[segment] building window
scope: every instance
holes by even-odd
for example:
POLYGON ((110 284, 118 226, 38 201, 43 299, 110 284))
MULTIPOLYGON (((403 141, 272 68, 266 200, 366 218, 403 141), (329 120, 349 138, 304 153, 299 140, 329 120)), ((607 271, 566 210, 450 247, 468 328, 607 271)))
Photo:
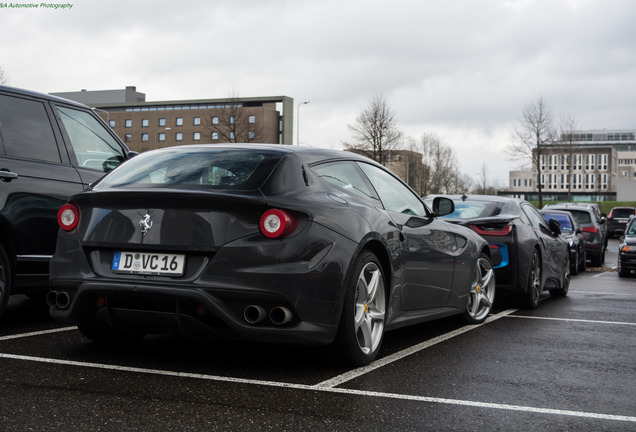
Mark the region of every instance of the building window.
POLYGON ((131 119, 127 119, 126 121, 125 119, 125 127, 127 128, 131 128, 132 126, 132 121, 131 119))
POLYGON ((148 135, 147 133, 143 133, 141 138, 142 142, 148 142, 148 135))
POLYGON ((254 139, 255 137, 255 132, 253 131, 248 131, 248 139, 254 139))
POLYGON ((176 133, 175 136, 175 140, 178 141, 182 141, 183 139, 183 133, 176 133))
POLYGON ((161 127, 165 127, 166 125, 166 119, 164 118, 159 118, 158 121, 158 126, 161 127))
POLYGON ((183 126, 183 118, 179 117, 180 118, 176 118, 176 126, 183 126))
POLYGON ((230 133, 230 139, 235 139, 235 134, 232 130, 230 133))
POLYGON ((212 117, 212 124, 217 125, 219 122, 219 118, 217 117, 212 117))
POLYGON ((142 119, 142 127, 148 127, 149 125, 149 120, 147 119, 142 119))
POLYGON ((230 116, 230 124, 234 124, 235 122, 235 118, 234 116, 230 116))
POLYGON ((131 142, 132 140, 132 135, 130 134, 125 134, 124 139, 125 142, 131 142))
POLYGON ((193 135, 193 140, 196 141, 200 141, 201 136, 200 132, 194 132, 193 135))
POLYGON ((212 140, 218 140, 219 136, 218 132, 212 132, 211 137, 212 140))
POLYGON ((115 128, 116 126, 116 121, 114 120, 109 120, 109 125, 111 128, 115 128))
POLYGON ((158 134, 158 141, 161 142, 165 142, 166 138, 166 134, 162 132, 158 134))
POLYGON ((193 121, 193 125, 196 126, 202 125, 201 124, 201 118, 199 117, 194 117, 193 121))
POLYGON ((248 122, 251 124, 254 124, 256 120, 255 116, 254 115, 250 115, 248 118, 248 122))

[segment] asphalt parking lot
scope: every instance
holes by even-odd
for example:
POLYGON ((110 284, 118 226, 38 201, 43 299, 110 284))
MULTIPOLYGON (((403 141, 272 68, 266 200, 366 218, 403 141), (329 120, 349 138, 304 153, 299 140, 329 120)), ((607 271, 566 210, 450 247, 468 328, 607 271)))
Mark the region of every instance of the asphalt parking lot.
POLYGON ((595 269, 573 277, 568 297, 552 298, 545 292, 538 310, 517 310, 515 304, 502 297, 486 324, 466 327, 456 318, 432 322, 388 333, 379 359, 366 368, 349 369, 333 361, 328 349, 273 346, 238 342, 189 340, 170 336, 152 336, 131 347, 112 349, 88 342, 75 328, 62 325, 48 318, 46 307, 21 296, 12 298, 0 327, 0 430, 38 431, 67 430, 103 431, 118 430, 223 430, 292 431, 301 430, 386 431, 391 430, 522 431, 636 431, 636 278, 621 279, 610 267, 615 267, 617 240, 610 240, 604 269, 595 269))

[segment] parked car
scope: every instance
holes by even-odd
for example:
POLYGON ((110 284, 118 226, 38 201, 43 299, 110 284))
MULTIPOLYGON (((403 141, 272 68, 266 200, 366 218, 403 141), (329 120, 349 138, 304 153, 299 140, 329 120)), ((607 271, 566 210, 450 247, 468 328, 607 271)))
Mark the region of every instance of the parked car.
MULTIPOLYGON (((455 207, 455 211, 443 217, 446 220, 469 227, 489 242, 492 253, 498 292, 509 292, 518 296, 526 308, 537 308, 541 291, 549 288, 551 296, 567 296, 570 280, 570 256, 568 243, 559 236, 561 232, 557 222, 547 223, 536 209, 528 202, 524 200, 494 196, 452 196, 455 207)), ((432 195, 424 200, 429 202, 433 199, 432 195)))
POLYGON ((622 235, 625 231, 627 225, 631 218, 636 217, 636 208, 632 207, 615 207, 611 209, 611 210, 606 220, 607 224, 607 228, 608 236, 622 235))
POLYGON ((561 210, 570 212, 582 228, 585 235, 587 256, 591 261, 592 266, 597 267, 602 266, 605 260, 605 253, 608 241, 607 234, 606 220, 600 212, 598 205, 585 203, 578 204, 572 203, 561 203, 543 206, 547 210, 561 210))
POLYGON ((561 231, 561 235, 568 244, 570 248, 570 259, 571 273, 575 275, 582 271, 586 271, 586 245, 585 236, 582 229, 570 213, 565 211, 555 210, 540 210, 540 212, 548 223, 552 218, 559 223, 561 231))
POLYGON ((106 124, 88 107, 71 101, 25 90, 0 86, 0 290, 0 316, 4 311, 10 294, 22 293, 32 296, 45 296, 48 289, 49 262, 54 250, 58 227, 56 214, 63 203, 132 155, 129 150, 106 124), (90 159, 90 167, 85 163, 90 159))
POLYGON ((620 239, 617 271, 620 277, 625 277, 636 272, 636 218, 632 218, 629 223, 624 234, 620 239))
POLYGON ((302 344, 336 344, 345 359, 356 365, 368 364, 377 356, 385 331, 459 313, 470 323, 484 322, 491 309, 496 289, 488 244, 472 231, 437 218, 454 210, 450 199, 438 197, 432 212, 412 190, 382 166, 354 153, 273 145, 206 145, 176 147, 143 153, 107 175, 61 208, 59 240, 51 265, 50 313, 55 319, 77 325, 85 336, 95 341, 134 340, 146 334, 167 332, 237 337, 266 342, 302 344))

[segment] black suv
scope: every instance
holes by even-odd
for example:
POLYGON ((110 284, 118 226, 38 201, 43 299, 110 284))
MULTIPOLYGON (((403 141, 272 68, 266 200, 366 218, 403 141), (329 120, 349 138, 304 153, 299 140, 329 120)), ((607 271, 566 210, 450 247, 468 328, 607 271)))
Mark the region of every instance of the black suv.
POLYGON ((576 221, 582 228, 585 235, 586 245, 586 255, 591 261, 593 266, 598 267, 602 266, 605 260, 605 253, 608 241, 606 222, 605 217, 597 204, 589 203, 559 203, 561 204, 546 205, 543 209, 558 210, 562 210, 570 212, 576 221))
POLYGON ((96 113, 88 107, 71 101, 47 95, 4 86, 0 86, 0 317, 4 311, 10 294, 23 293, 30 296, 45 295, 48 288, 48 274, 49 260, 54 252, 58 228, 57 212, 70 196, 79 192, 130 157, 134 155, 96 113))

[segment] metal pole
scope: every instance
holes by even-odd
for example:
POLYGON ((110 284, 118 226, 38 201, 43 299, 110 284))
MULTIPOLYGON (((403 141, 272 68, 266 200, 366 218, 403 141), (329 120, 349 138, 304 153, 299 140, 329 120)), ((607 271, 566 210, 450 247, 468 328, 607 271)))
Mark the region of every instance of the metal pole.
POLYGON ((297 112, 297 146, 301 145, 300 144, 299 136, 300 114, 300 109, 301 105, 307 104, 311 101, 305 101, 299 104, 298 103, 297 112))

